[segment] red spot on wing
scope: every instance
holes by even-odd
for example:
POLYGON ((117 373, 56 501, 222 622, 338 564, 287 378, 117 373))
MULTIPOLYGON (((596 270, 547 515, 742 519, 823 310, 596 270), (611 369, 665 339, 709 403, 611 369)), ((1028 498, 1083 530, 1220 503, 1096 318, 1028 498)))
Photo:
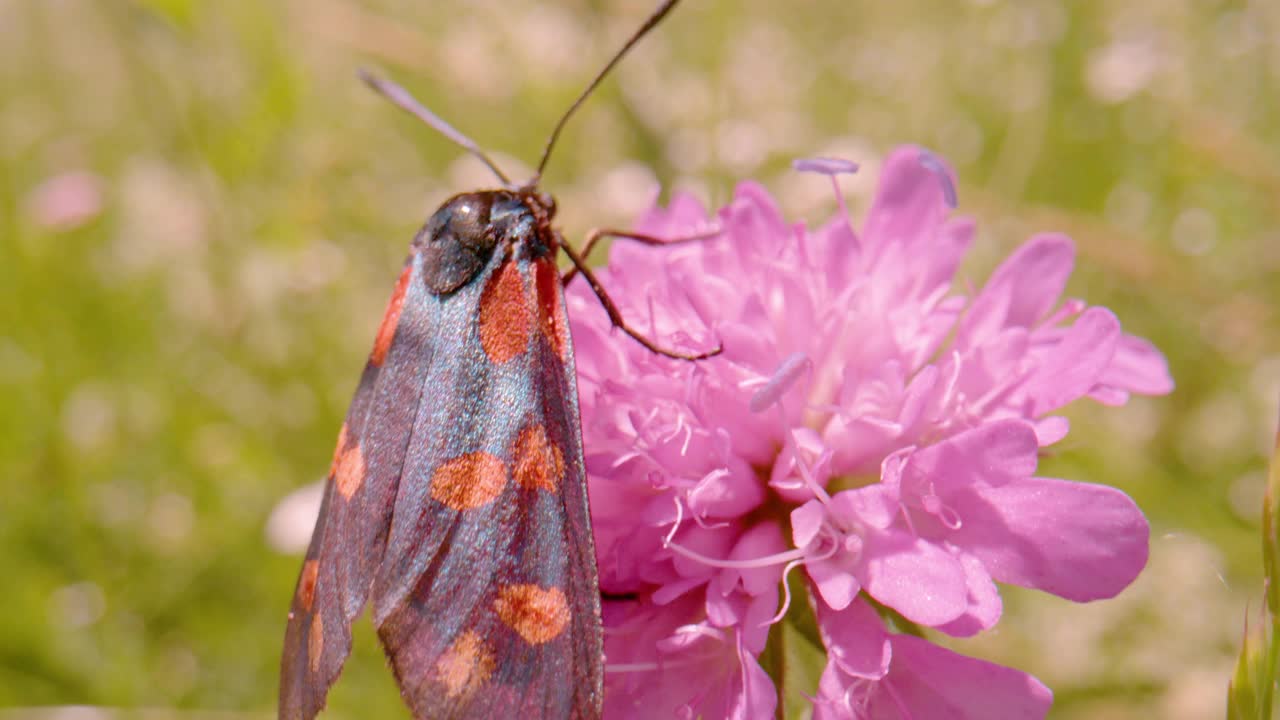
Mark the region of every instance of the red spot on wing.
POLYGON ((447 696, 454 699, 468 696, 489 680, 496 666, 494 652, 475 631, 468 630, 463 632, 440 657, 435 666, 437 676, 444 685, 447 696))
POLYGON ((348 426, 345 421, 340 429, 339 435, 329 469, 328 476, 332 477, 336 475, 339 466, 348 441, 348 426))
POLYGON ((494 608, 500 620, 515 631, 530 645, 539 645, 550 641, 562 634, 568 625, 571 615, 565 594, 556 586, 545 589, 533 584, 514 584, 501 587, 494 602, 494 608))
POLYGON ((366 467, 361 447, 357 443, 342 454, 335 477, 337 489, 344 499, 350 500, 363 483, 366 475, 366 467))
POLYGON ((412 262, 405 266, 400 275, 386 310, 378 331, 370 358, 370 363, 380 367, 384 362, 393 340, 402 310, 406 292, 412 272, 412 262))
POLYGON ((542 489, 552 493, 557 490, 561 479, 564 475, 564 459, 560 449, 549 441, 544 427, 539 424, 524 427, 518 436, 512 454, 515 463, 514 476, 517 482, 524 487, 532 489, 542 489))
POLYGON ((566 359, 567 350, 570 344, 567 316, 564 308, 562 284, 558 269, 554 263, 545 258, 535 261, 535 275, 539 305, 539 313, 543 332, 561 359, 566 359))
POLYGON ((334 479, 338 491, 344 499, 349 500, 359 488, 364 481, 366 470, 364 457, 358 442, 348 447, 349 437, 348 426, 344 423, 341 430, 329 472, 329 476, 334 479))
POLYGON ((305 562, 299 583, 298 594, 298 605, 305 612, 311 612, 314 603, 315 591, 319 568, 317 560, 312 559, 305 562))
POLYGON ((500 458, 485 452, 472 452, 450 459, 436 469, 430 480, 430 491, 432 498, 454 510, 461 511, 477 508, 492 502, 500 495, 507 482, 507 468, 500 458))
POLYGON ((531 316, 523 279, 516 262, 509 260, 503 263, 484 288, 480 301, 479 314, 479 335, 484 352, 493 362, 500 364, 508 362, 527 350, 531 331, 531 316))

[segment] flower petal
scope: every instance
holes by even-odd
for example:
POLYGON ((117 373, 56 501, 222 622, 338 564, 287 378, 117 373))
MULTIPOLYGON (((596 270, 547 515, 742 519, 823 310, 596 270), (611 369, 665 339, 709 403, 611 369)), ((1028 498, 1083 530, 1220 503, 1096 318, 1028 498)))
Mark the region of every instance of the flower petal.
MULTIPOLYGON (((951 211, 942 184, 935 172, 920 163, 921 148, 906 146, 895 149, 884 161, 877 193, 864 223, 863 237, 875 243, 878 252, 888 243, 899 243, 909 246, 917 245, 919 241, 930 238, 951 211)), ((953 178, 955 174, 944 166, 941 171, 953 178)))
POLYGON ((878 601, 894 609, 913 622, 934 626, 950 622, 964 614, 968 608, 968 591, 966 574, 960 562, 947 552, 906 532, 868 533, 863 553, 865 561, 858 575, 867 592, 878 601))
POLYGON ((1001 616, 1002 610, 1002 602, 998 590, 989 573, 977 557, 968 553, 957 552, 957 556, 966 572, 969 603, 965 613, 957 619, 938 627, 942 631, 957 637, 967 637, 994 626, 1001 616))
POLYGON ((1119 320, 1106 308, 1094 307, 1081 314, 1062 339, 1051 351, 1051 355, 1027 383, 1026 392, 1034 400, 1033 414, 1037 416, 1053 411, 1086 394, 1098 381, 1111 364, 1121 335, 1119 320))
POLYGON ((1111 364, 1107 367, 1099 381, 1103 385, 1145 395, 1160 395, 1172 392, 1174 385, 1165 357, 1148 341, 1142 338, 1126 334, 1121 337, 1111 364))
POLYGON ((1027 241, 1000 265, 971 304, 961 328, 962 345, 977 343, 1009 326, 1031 328, 1049 313, 1060 297, 1073 267, 1074 245, 1068 237, 1060 234, 1039 234, 1027 241))
POLYGON ((902 493, 923 488, 933 488, 934 492, 944 494, 953 489, 979 484, 999 485, 1029 476, 1035 471, 1039 444, 1032 426, 1022 420, 1008 419, 987 423, 912 453, 904 470, 902 493))
POLYGON ((886 680, 893 688, 893 696, 880 692, 872 699, 869 718, 946 718, 950 720, 1037 720, 1045 717, 1052 703, 1052 692, 1034 677, 1016 670, 961 655, 910 635, 893 635, 893 664, 886 680))
POLYGON ((972 496, 952 498, 965 522, 948 540, 976 554, 994 577, 1000 581, 1039 589, 1078 602, 1112 597, 1129 584, 1147 563, 1149 528, 1140 510, 1127 495, 1111 487, 1037 477, 996 487, 977 488, 972 496))
POLYGON ((819 602, 813 604, 821 637, 828 652, 829 663, 835 665, 842 673, 865 679, 879 679, 888 672, 892 655, 889 633, 885 629, 883 623, 873 609, 864 602, 855 603, 842 610, 833 609, 819 602))
POLYGON ((832 560, 813 560, 805 564, 806 572, 814 584, 823 602, 834 609, 841 610, 849 606, 861 591, 861 586, 852 569, 843 563, 832 560))

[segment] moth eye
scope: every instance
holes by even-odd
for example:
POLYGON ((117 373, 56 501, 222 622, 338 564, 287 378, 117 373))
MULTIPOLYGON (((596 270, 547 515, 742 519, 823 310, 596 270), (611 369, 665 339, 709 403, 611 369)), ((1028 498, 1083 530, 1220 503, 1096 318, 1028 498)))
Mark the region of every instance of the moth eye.
POLYGON ((449 221, 450 229, 463 234, 467 234, 474 231, 479 224, 479 212, 475 206, 469 202, 456 205, 452 210, 452 214, 449 221))
POLYGON ((492 240, 493 234, 490 224, 489 204, 477 198, 472 197, 453 204, 448 215, 447 227, 440 237, 432 240, 438 242, 451 234, 451 239, 475 251, 481 251, 490 247, 494 244, 492 240))
POLYGON ((492 198, 483 192, 456 196, 435 212, 413 245, 424 254, 424 277, 428 287, 435 293, 450 292, 462 286, 479 272, 492 253, 497 237, 490 226, 492 198))

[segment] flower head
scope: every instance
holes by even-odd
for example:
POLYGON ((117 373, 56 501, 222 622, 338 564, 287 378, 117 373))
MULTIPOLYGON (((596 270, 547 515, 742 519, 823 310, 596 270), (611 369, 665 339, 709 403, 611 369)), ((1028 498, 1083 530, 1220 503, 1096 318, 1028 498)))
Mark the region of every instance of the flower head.
MULTIPOLYGON (((786 222, 762 187, 745 183, 715 216, 684 194, 644 217, 636 230, 661 237, 686 237, 720 229, 716 238, 655 248, 616 243, 602 278, 626 319, 652 339, 690 351, 723 344, 723 354, 695 364, 662 357, 613 336, 608 319, 581 284, 569 290, 594 526, 606 609, 607 703, 621 717, 759 717, 771 714, 777 698, 757 660, 770 629, 796 601, 813 604, 830 661, 814 700, 816 717, 906 717, 931 702, 965 706, 967 693, 927 674, 950 667, 962 676, 990 676, 1024 717, 1040 717, 1049 692, 1027 675, 954 655, 916 637, 891 635, 866 599, 912 623, 957 636, 992 627, 1002 612, 995 581, 1025 585, 1080 601, 1112 596, 1131 581, 1146 563, 1148 529, 1131 499, 1111 488, 1035 476, 1038 450, 1063 438, 1070 427, 1055 411, 1081 396, 1119 405, 1132 393, 1159 394, 1173 387, 1162 356, 1146 341, 1124 334, 1112 312, 1061 296, 1074 258, 1070 240, 1060 235, 1036 235, 1004 262, 972 297, 954 286, 955 273, 973 237, 973 222, 952 216, 956 181, 942 160, 917 148, 901 148, 887 158, 874 202, 857 233, 840 198, 840 215, 816 229, 786 222), (790 598, 786 575, 802 570, 808 598, 790 598)), ((798 163, 799 169, 835 175, 857 166, 827 159, 798 163)), ((953 712, 954 717, 982 717, 980 708, 953 712)))

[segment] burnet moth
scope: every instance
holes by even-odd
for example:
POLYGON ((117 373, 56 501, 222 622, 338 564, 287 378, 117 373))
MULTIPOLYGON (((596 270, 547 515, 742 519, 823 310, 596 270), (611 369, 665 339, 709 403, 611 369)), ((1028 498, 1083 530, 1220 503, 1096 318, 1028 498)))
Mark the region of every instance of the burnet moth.
POLYGON ((367 83, 484 162, 502 183, 502 189, 463 193, 448 200, 415 236, 337 442, 317 522, 292 601, 284 644, 278 714, 282 720, 311 719, 319 712, 351 649, 351 625, 371 599, 373 619, 405 700, 416 718, 598 718, 602 715, 604 662, 597 572, 589 516, 574 359, 562 287, 577 272, 590 284, 616 326, 655 352, 691 361, 717 353, 687 354, 664 350, 629 328, 582 259, 595 239, 607 233, 655 243, 655 238, 606 231, 594 234, 579 256, 550 224, 557 206, 537 185, 557 138, 569 117, 628 50, 672 9, 678 0, 668 0, 638 29, 568 109, 550 135, 536 173, 526 184, 514 185, 475 144, 391 83, 362 73, 367 83), (562 278, 556 264, 557 250, 564 250, 575 268, 562 278))

